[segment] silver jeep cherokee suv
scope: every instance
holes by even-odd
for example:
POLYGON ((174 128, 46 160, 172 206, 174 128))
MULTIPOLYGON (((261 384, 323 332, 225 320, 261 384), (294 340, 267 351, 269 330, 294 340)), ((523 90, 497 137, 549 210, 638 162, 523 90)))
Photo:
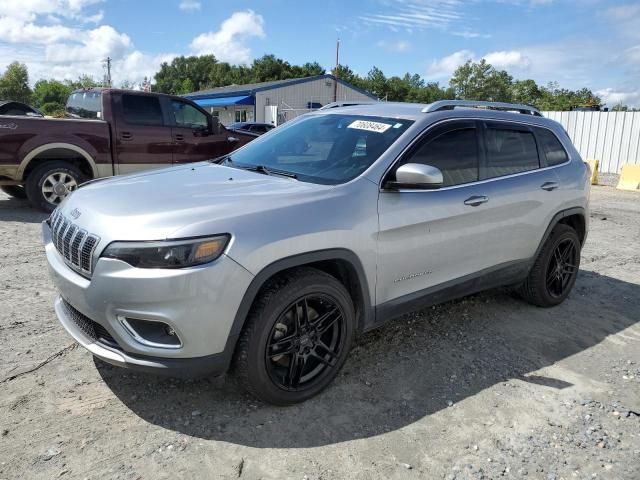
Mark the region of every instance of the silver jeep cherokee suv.
POLYGON ((588 225, 589 172, 562 127, 528 106, 480 102, 440 101, 428 105, 381 103, 329 109, 301 116, 225 157, 216 160, 94 182, 73 193, 43 225, 46 256, 60 295, 54 304, 58 318, 72 337, 97 357, 118 366, 177 375, 221 374, 231 368, 246 389, 269 403, 292 404, 316 395, 331 382, 345 361, 354 337, 406 312, 497 286, 516 286, 523 298, 536 306, 549 307, 564 301, 575 282, 588 225))

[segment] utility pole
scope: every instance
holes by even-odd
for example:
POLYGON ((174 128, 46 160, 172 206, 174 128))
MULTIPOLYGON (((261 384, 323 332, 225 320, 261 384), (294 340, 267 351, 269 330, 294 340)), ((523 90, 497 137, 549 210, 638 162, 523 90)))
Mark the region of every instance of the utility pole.
POLYGON ((106 73, 104 82, 103 82, 105 87, 111 87, 111 63, 112 59, 108 56, 104 61, 105 63, 106 73))
POLYGON ((332 101, 336 102, 337 100, 337 89, 339 74, 339 54, 340 40, 338 37, 336 45, 336 64, 334 72, 334 100, 332 101))

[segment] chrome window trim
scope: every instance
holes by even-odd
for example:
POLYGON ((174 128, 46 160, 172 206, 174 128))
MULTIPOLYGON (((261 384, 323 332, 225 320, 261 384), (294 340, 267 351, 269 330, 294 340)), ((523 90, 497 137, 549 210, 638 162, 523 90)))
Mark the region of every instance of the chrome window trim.
POLYGON ((551 128, 536 123, 521 121, 497 119, 487 119, 479 117, 457 117, 455 118, 443 119, 428 126, 408 144, 402 150, 384 172, 380 179, 378 185, 380 192, 421 193, 429 193, 449 190, 487 183, 498 180, 506 179, 565 166, 571 163, 572 159, 562 141, 551 128), (486 121, 508 123, 513 123, 529 127, 537 127, 546 129, 553 133, 567 153, 568 160, 564 163, 516 173, 508 175, 490 178, 467 183, 431 189, 384 189, 383 184, 384 180, 389 173, 402 158, 406 155, 408 151, 430 132, 432 129, 445 123, 456 121, 486 121))

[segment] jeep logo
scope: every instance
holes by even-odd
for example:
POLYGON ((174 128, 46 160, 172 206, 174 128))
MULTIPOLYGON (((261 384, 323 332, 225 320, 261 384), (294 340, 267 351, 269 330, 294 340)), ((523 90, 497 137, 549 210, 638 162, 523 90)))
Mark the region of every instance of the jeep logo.
POLYGON ((17 124, 13 123, 10 123, 6 124, 0 124, 0 129, 9 129, 14 130, 17 128, 17 124))

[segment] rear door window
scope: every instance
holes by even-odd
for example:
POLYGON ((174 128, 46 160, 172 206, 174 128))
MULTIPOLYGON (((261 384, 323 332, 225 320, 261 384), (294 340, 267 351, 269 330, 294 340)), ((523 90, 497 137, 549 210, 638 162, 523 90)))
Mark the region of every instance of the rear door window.
POLYGON ((126 94, 122 96, 122 101, 124 120, 127 124, 132 124, 156 126, 162 126, 164 123, 160 102, 158 97, 139 95, 128 95, 126 94))
POLYGON ((544 128, 536 128, 536 134, 541 148, 544 153, 546 160, 546 166, 552 166, 558 165, 568 161, 568 154, 554 133, 544 128))
POLYGON ((494 178, 538 169, 540 165, 538 151, 535 138, 532 132, 527 129, 521 130, 514 128, 498 128, 490 127, 485 130, 486 158, 485 165, 481 166, 480 173, 482 179, 494 178))

